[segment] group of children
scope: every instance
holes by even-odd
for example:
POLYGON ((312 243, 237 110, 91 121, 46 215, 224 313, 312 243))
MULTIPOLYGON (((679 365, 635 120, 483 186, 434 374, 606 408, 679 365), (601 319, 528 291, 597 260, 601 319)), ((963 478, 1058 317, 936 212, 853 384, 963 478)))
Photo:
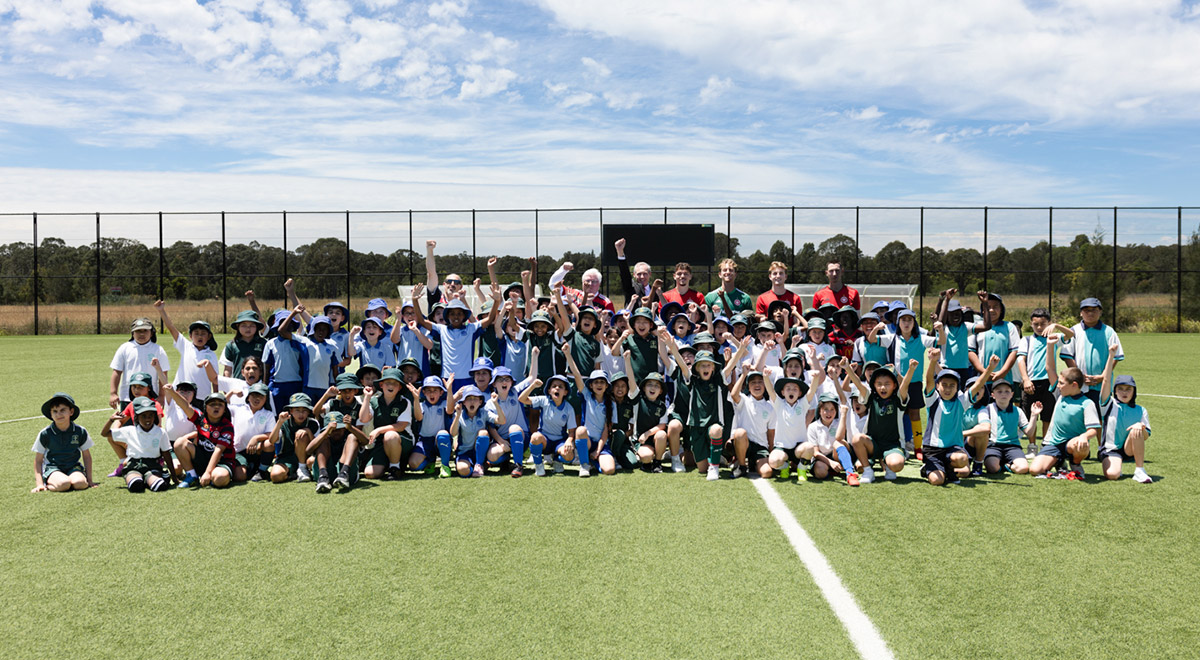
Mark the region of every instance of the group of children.
MULTIPOLYGON (((577 464, 579 477, 629 470, 684 472, 693 467, 713 481, 725 466, 732 477, 843 479, 850 485, 874 482, 877 469, 890 481, 914 458, 924 479, 935 485, 1002 471, 1078 480, 1095 443, 1105 478, 1118 479, 1126 462, 1135 462, 1134 480, 1150 484, 1142 462, 1151 427, 1131 376, 1113 374, 1124 353, 1117 333, 1101 321, 1101 302, 1091 297, 1080 304, 1080 321, 1069 328, 1052 322, 1046 310, 1033 311, 1028 335, 1006 317, 1002 296, 980 290, 978 313, 961 304, 952 288, 941 293, 928 330, 902 302, 880 302, 863 315, 850 306, 800 310, 780 299, 763 314, 725 316, 703 304, 666 302, 647 307, 635 296, 623 310, 577 303, 558 286, 549 298, 534 298, 528 272, 505 288, 493 278, 488 295, 474 282, 481 308, 471 309, 458 276, 415 286, 395 313, 382 298, 368 302, 359 324, 346 328, 352 312, 339 302, 330 302, 314 317, 286 282, 289 306, 263 319, 253 298, 230 326, 235 335, 218 354, 211 326, 196 320, 182 333, 161 300, 154 305, 171 336, 179 366, 173 371, 150 318, 138 318, 111 363, 110 402, 115 411, 100 431, 120 461, 114 473, 134 492, 255 482, 315 481, 317 493, 351 489, 361 478, 395 480, 409 473, 479 478, 490 470, 520 478, 530 460, 537 476, 563 473, 566 464, 577 464)), ((93 484, 90 433, 75 422, 80 410, 68 394, 57 393, 43 405, 51 422, 35 441, 35 491, 84 489, 93 484)))

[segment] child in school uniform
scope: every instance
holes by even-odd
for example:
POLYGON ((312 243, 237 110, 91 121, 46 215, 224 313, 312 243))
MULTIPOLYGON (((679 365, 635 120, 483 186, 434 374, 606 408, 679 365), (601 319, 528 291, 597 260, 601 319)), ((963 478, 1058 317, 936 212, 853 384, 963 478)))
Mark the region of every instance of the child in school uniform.
MULTIPOLYGON (((965 449, 972 455, 972 462, 969 474, 974 477, 982 476, 984 459, 990 439, 992 427, 988 409, 991 402, 990 394, 991 384, 985 382, 978 397, 966 408, 963 421, 964 427, 965 449)), ((974 376, 968 379, 966 386, 969 390, 980 380, 980 376, 974 376)), ((994 356, 999 362, 1000 356, 994 356)))
POLYGON ((185 473, 177 486, 182 489, 206 486, 224 488, 230 485, 236 463, 236 453, 234 449, 234 430, 230 413, 225 395, 218 391, 205 397, 201 412, 197 410, 171 388, 163 388, 196 427, 195 433, 178 439, 173 444, 175 455, 185 473))
MULTIPOLYGON (((349 331, 346 327, 350 317, 349 309, 337 301, 332 301, 325 304, 322 309, 322 314, 330 320, 333 330, 329 337, 338 345, 338 355, 349 355, 350 347, 352 343, 349 331)), ((343 372, 339 369, 338 376, 343 372)))
POLYGON ((976 372, 983 372, 983 365, 987 363, 993 355, 1000 359, 1000 365, 996 370, 991 382, 1003 382, 1013 383, 1013 369, 1016 363, 1021 337, 1019 327, 1005 319, 1006 310, 1002 297, 998 294, 991 292, 983 292, 984 296, 981 300, 981 312, 985 318, 984 326, 988 329, 972 335, 976 348, 969 358, 976 372))
MULTIPOLYGON (((798 476, 798 481, 806 481, 810 472, 816 479, 825 479, 834 475, 839 468, 835 454, 839 448, 846 453, 846 417, 836 395, 825 393, 818 396, 816 417, 808 426, 805 439, 797 448, 796 452, 800 460, 798 476)), ((847 475, 854 472, 852 462, 849 470, 844 470, 847 475)))
MULTIPOLYGON (((870 391, 852 369, 846 369, 846 374, 858 396, 858 403, 867 410, 866 426, 858 434, 850 436, 849 441, 863 467, 862 482, 871 483, 875 480, 873 464, 882 463, 885 473, 884 478, 892 481, 903 468, 905 460, 903 419, 906 415, 911 393, 910 385, 914 375, 919 374, 920 361, 912 357, 906 362, 907 370, 898 382, 894 371, 885 367, 876 368, 869 377, 870 391)), ((851 426, 860 426, 858 421, 851 426)))
POLYGON ((368 435, 370 450, 362 452, 366 462, 363 477, 370 479, 397 480, 403 476, 403 462, 411 451, 414 443, 409 429, 412 419, 412 406, 408 398, 402 394, 406 389, 402 372, 396 368, 385 368, 375 385, 379 392, 372 396, 372 392, 364 387, 364 396, 370 400, 369 406, 365 401, 360 411, 359 422, 364 425, 371 423, 375 427, 368 435))
POLYGON ((566 332, 562 333, 557 338, 560 344, 569 342, 572 348, 574 359, 580 370, 592 371, 599 368, 602 353, 599 335, 601 327, 601 319, 596 309, 587 305, 575 311, 576 323, 572 326, 570 322, 570 315, 562 299, 559 289, 555 289, 553 295, 557 312, 559 316, 559 327, 567 328, 566 332))
POLYGON ((129 378, 134 373, 151 373, 153 377, 150 386, 150 398, 156 398, 159 384, 150 361, 157 358, 164 372, 170 371, 170 364, 166 352, 157 342, 157 335, 152 322, 147 318, 138 318, 132 323, 130 339, 118 348, 110 364, 113 372, 110 383, 109 405, 116 410, 123 410, 134 397, 129 393, 129 378))
POLYGON ((665 383, 663 375, 651 371, 638 385, 631 395, 635 410, 631 426, 636 453, 643 470, 655 473, 662 473, 661 461, 668 448, 667 427, 669 422, 667 402, 665 398, 665 383))
POLYGON ((615 459, 608 445, 614 410, 610 397, 610 383, 607 375, 601 370, 592 370, 586 380, 582 375, 573 357, 572 347, 569 342, 563 345, 563 351, 570 371, 576 381, 576 392, 582 403, 582 422, 576 430, 574 440, 575 452, 580 464, 579 477, 590 477, 594 459, 602 473, 611 475, 615 473, 615 459))
MULTIPOLYGON (((1032 420, 1036 417, 1032 412, 1032 403, 1040 403, 1041 430, 1043 437, 1048 430, 1055 401, 1050 391, 1050 383, 1045 367, 1047 346, 1046 339, 1053 325, 1048 311, 1043 308, 1036 308, 1031 312, 1030 323, 1032 334, 1022 338, 1018 347, 1017 368, 1020 377, 1023 394, 1021 401, 1022 408, 1028 418, 1032 420)), ((1028 447, 1027 460, 1036 455, 1036 435, 1034 435, 1028 447)))
POLYGON ((1037 416, 1041 411, 1041 402, 1034 402, 1031 406, 1032 418, 1026 416, 1025 411, 1013 403, 1014 386, 1006 381, 997 381, 992 385, 991 400, 988 406, 987 415, 990 425, 990 435, 984 462, 987 473, 996 473, 1003 469, 1019 474, 1028 474, 1029 464, 1022 446, 1022 436, 1028 438, 1031 443, 1036 436, 1036 426, 1037 416))
MULTIPOLYGON (((817 386, 824 380, 825 373, 823 369, 814 376, 814 387, 810 388, 803 379, 786 376, 781 376, 775 380, 773 387, 767 389, 767 395, 772 404, 776 423, 773 444, 768 457, 768 463, 772 474, 778 473, 781 478, 786 479, 790 477, 790 466, 792 462, 801 460, 798 451, 799 446, 807 437, 808 414, 810 409, 814 404, 817 386)), ((857 482, 857 474, 848 474, 847 478, 854 486, 857 482)))
MULTIPOLYGON (((1098 407, 1083 391, 1085 384, 1085 374, 1077 367, 1070 367, 1060 374, 1052 357, 1054 352, 1052 346, 1059 341, 1059 335, 1051 335, 1047 340, 1046 371, 1052 382, 1051 391, 1056 397, 1055 407, 1050 426, 1041 448, 1031 464, 1030 472, 1038 477, 1048 477, 1050 471, 1065 460, 1069 462, 1070 470, 1065 474, 1065 479, 1082 481, 1084 477, 1082 462, 1090 453, 1090 441, 1099 438, 1102 425, 1098 407)), ((1114 358, 1120 350, 1120 345, 1110 345, 1108 349, 1114 351, 1114 358)))
POLYGON ((230 377, 241 373, 245 361, 252 357, 261 360, 266 347, 266 339, 263 335, 266 325, 254 310, 242 310, 231 324, 231 329, 235 331, 235 336, 226 344, 222 352, 219 363, 221 367, 223 376, 230 377))
POLYGON ((862 376, 861 366, 869 361, 874 361, 882 364, 889 363, 886 346, 878 339, 881 334, 886 336, 885 325, 881 323, 878 315, 873 312, 868 312, 859 319, 859 335, 854 341, 853 351, 850 356, 852 363, 862 376))
POLYGON ((981 322, 965 321, 965 311, 959 301, 953 298, 956 289, 949 289, 941 293, 938 305, 938 318, 933 327, 938 336, 938 343, 943 362, 940 367, 953 370, 958 374, 960 387, 965 387, 965 382, 972 374, 969 356, 970 350, 969 340, 972 333, 986 329, 981 322))
POLYGON ((937 369, 942 352, 936 348, 930 350, 930 360, 926 373, 926 383, 924 398, 928 407, 929 424, 921 473, 933 486, 959 481, 959 472, 967 468, 970 458, 964 449, 967 410, 980 395, 993 370, 999 363, 994 356, 984 373, 965 394, 959 383, 960 373, 950 368, 937 369))
POLYGON ((445 478, 453 476, 452 451, 452 439, 448 435, 453 413, 453 404, 446 395, 447 389, 446 383, 436 376, 428 376, 423 381, 420 388, 413 384, 407 385, 415 402, 412 408, 412 424, 417 427, 415 444, 410 454, 409 468, 414 469, 425 469, 427 465, 431 468, 434 457, 441 457, 440 477, 445 478), (439 439, 445 443, 444 452, 439 443, 439 439))
POLYGON ((746 369, 742 371, 730 389, 729 396, 734 408, 733 429, 731 436, 735 458, 735 465, 731 471, 732 478, 739 478, 753 470, 764 478, 772 477, 772 469, 767 461, 773 447, 776 423, 773 403, 767 396, 767 386, 763 372, 746 369))
POLYGON ((1154 482, 1144 469, 1145 444, 1151 433, 1147 411, 1136 402, 1137 386, 1132 376, 1122 374, 1114 379, 1112 373, 1119 347, 1111 345, 1101 388, 1101 417, 1103 421, 1103 433, 1100 443, 1099 456, 1106 479, 1115 480, 1121 477, 1123 463, 1131 460, 1135 462, 1134 481, 1147 484, 1154 482))
POLYGON ((397 365, 395 346, 386 334, 385 325, 379 318, 369 317, 363 320, 362 326, 356 326, 351 329, 351 341, 354 346, 353 355, 357 357, 360 365, 370 365, 382 370, 397 365))
POLYGON ((267 477, 273 448, 270 442, 270 436, 275 423, 276 417, 268 405, 270 401, 270 393, 265 384, 258 382, 248 386, 244 391, 227 393, 234 430, 234 449, 237 455, 233 478, 235 482, 251 481, 259 482, 267 477))
POLYGON ((657 336, 653 332, 655 327, 653 314, 647 307, 641 307, 634 311, 632 315, 631 326, 634 332, 628 337, 623 340, 622 350, 631 351, 631 358, 634 370, 632 376, 636 382, 642 382, 648 374, 659 371, 659 362, 657 336))
MULTIPOLYGON (((181 406, 176 404, 174 398, 164 395, 160 396, 160 404, 163 412, 161 420, 161 424, 169 439, 172 443, 194 432, 196 428, 188 417, 190 413, 190 405, 195 399, 197 388, 195 384, 188 381, 180 381, 173 386, 175 393, 181 397, 185 403, 189 404, 188 411, 181 406)), ((152 361, 152 366, 158 374, 159 382, 167 386, 167 376, 156 359, 152 361)), ((178 472, 177 457, 173 462, 171 469, 173 473, 178 472)))
POLYGON ((573 436, 578 425, 575 410, 568 398, 570 388, 569 381, 563 376, 554 374, 545 385, 545 395, 530 396, 532 392, 539 390, 543 385, 540 379, 535 379, 530 388, 526 389, 519 397, 520 402, 531 409, 539 411, 539 429, 531 434, 530 447, 537 476, 547 476, 544 466, 544 455, 547 448, 551 452, 554 474, 563 473, 563 463, 574 458, 574 444, 566 441, 573 436))
POLYGON ((423 373, 429 373, 429 351, 434 347, 428 333, 417 325, 413 300, 403 302, 400 311, 400 321, 392 328, 389 339, 395 348, 396 359, 400 360, 411 359, 415 360, 423 373))
POLYGON ((212 365, 218 364, 218 357, 215 352, 217 345, 208 322, 198 320, 191 323, 188 328, 188 335, 184 336, 173 323, 167 311, 164 301, 160 300, 154 303, 155 308, 159 311, 162 321, 173 337, 175 347, 180 356, 179 365, 175 378, 175 383, 182 381, 194 382, 197 386, 197 396, 203 399, 213 392, 212 386, 203 368, 197 365, 202 361, 207 361, 212 365))
POLYGON ((513 466, 510 470, 510 475, 515 478, 522 476, 526 442, 529 437, 529 427, 524 408, 519 399, 521 393, 532 386, 534 378, 528 377, 517 383, 513 374, 508 367, 501 366, 495 368, 492 375, 492 386, 495 397, 485 405, 498 416, 502 412, 506 421, 506 426, 488 428, 493 440, 487 458, 488 464, 498 464, 504 455, 510 455, 513 466))
POLYGON ((312 402, 308 395, 301 392, 292 395, 284 409, 279 415, 268 441, 273 447, 274 451, 269 473, 271 483, 282 483, 295 477, 299 484, 312 481, 312 474, 308 464, 308 452, 321 426, 313 414, 312 402))
MULTIPOLYGON (((148 398, 154 403, 161 418, 162 410, 159 405, 151 396, 154 377, 150 373, 139 372, 128 375, 128 395, 134 398, 148 398)), ((108 477, 119 477, 123 475, 126 461, 125 445, 115 441, 109 436, 105 436, 118 459, 118 465, 108 477)), ((117 427, 121 426, 121 420, 129 421, 136 417, 132 401, 117 411, 117 427)), ((152 358, 152 366, 156 362, 157 358, 152 358)))
POLYGON ((1083 375, 1084 381, 1082 392, 1099 407, 1101 394, 1098 388, 1102 381, 1102 375, 1109 349, 1115 347, 1115 361, 1124 361, 1124 352, 1117 332, 1101 320, 1102 306, 1098 298, 1087 298, 1080 303, 1080 322, 1068 329, 1061 326, 1055 326, 1062 331, 1064 342, 1061 348, 1061 356, 1068 366, 1078 368, 1083 375))
MULTIPOLYGON (((447 304, 445 312, 446 324, 436 324, 425 318, 418 308, 414 309, 418 326, 428 331, 436 330, 441 351, 441 377, 453 379, 455 391, 472 383, 469 373, 474 357, 474 347, 476 339, 495 321, 501 307, 501 289, 494 284, 492 288, 493 306, 485 319, 469 323, 472 311, 461 299, 455 299, 447 304)), ((414 289, 414 298, 419 297, 423 287, 418 284, 414 289)))
POLYGON ((330 338, 333 328, 332 322, 328 317, 321 315, 312 318, 307 334, 298 338, 307 355, 306 363, 308 367, 303 390, 313 400, 319 399, 332 384, 341 368, 349 364, 355 355, 341 355, 337 342, 330 338))
POLYGON ((137 397, 131 403, 135 416, 130 423, 113 430, 113 423, 117 421, 131 421, 121 413, 117 413, 108 419, 101 432, 103 437, 124 446, 128 460, 124 475, 127 488, 132 493, 143 493, 147 488, 154 492, 161 492, 169 486, 169 482, 163 477, 162 460, 169 457, 172 446, 165 433, 159 425, 160 413, 155 403, 146 397, 137 397))
POLYGON ((325 417, 325 424, 313 441, 314 464, 317 468, 319 476, 316 487, 317 494, 329 493, 335 487, 341 492, 347 491, 359 481, 358 453, 360 448, 368 442, 368 438, 358 426, 356 419, 337 411, 330 411, 325 417), (331 483, 327 477, 331 467, 336 469, 337 476, 331 483))
POLYGON ((69 394, 59 392, 55 394, 42 405, 42 414, 52 422, 38 434, 31 449, 35 454, 35 486, 31 492, 84 490, 95 484, 92 478, 92 459, 90 451, 93 442, 87 430, 74 423, 81 411, 69 394))
POLYGON ((455 399, 456 411, 448 434, 456 440, 456 454, 455 467, 459 476, 478 478, 483 476, 487 453, 491 442, 487 428, 489 424, 495 426, 503 425, 506 421, 500 408, 493 408, 494 412, 487 409, 484 403, 489 397, 473 385, 468 385, 449 395, 455 399))
POLYGON ((270 330, 271 335, 264 350, 263 363, 266 373, 266 381, 272 397, 273 409, 277 412, 284 412, 292 395, 302 393, 307 369, 307 353, 300 341, 292 335, 299 330, 299 323, 296 319, 297 312, 294 308, 291 312, 282 309, 274 314, 270 330))
POLYGON ((920 378, 925 369, 926 351, 937 343, 936 336, 924 333, 917 323, 916 314, 910 309, 905 308, 896 313, 896 333, 880 335, 876 341, 887 351, 886 357, 879 363, 884 364, 907 365, 912 359, 918 362, 913 380, 908 387, 907 409, 904 427, 906 442, 911 442, 915 456, 918 462, 923 461, 923 429, 920 415, 924 400, 920 378))

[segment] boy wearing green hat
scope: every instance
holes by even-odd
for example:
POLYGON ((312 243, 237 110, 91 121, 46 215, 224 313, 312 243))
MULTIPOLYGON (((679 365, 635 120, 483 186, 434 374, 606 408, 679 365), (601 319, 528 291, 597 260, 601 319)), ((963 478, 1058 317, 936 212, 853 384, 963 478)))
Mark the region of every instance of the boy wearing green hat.
POLYGON ((303 393, 296 393, 290 396, 285 410, 280 414, 268 442, 274 446, 274 459, 269 472, 270 480, 274 483, 281 483, 295 477, 298 483, 312 481, 312 475, 307 463, 309 447, 313 442, 320 427, 312 412, 312 403, 310 397, 303 393))
POLYGON ((236 335, 224 346, 219 363, 222 368, 223 375, 228 378, 241 373, 246 360, 251 357, 262 359, 267 340, 263 335, 266 325, 254 310, 242 310, 237 316, 231 326, 236 335))
POLYGON ((316 492, 320 494, 328 493, 335 487, 342 491, 347 490, 357 483, 359 479, 358 459, 359 448, 369 442, 368 438, 357 426, 355 419, 336 411, 331 411, 325 415, 325 425, 316 436, 310 450, 318 473, 316 492), (336 468, 337 476, 331 483, 329 477, 329 469, 332 464, 336 468))
POLYGON ((664 327, 659 341, 666 343, 676 361, 682 379, 688 385, 688 416, 687 433, 688 445, 694 457, 698 470, 706 472, 707 481, 715 481, 719 479, 721 453, 728 438, 728 420, 733 415, 728 402, 728 391, 721 377, 713 354, 707 351, 698 352, 691 367, 684 360, 678 348, 664 327))
POLYGON ((85 429, 73 422, 80 415, 80 410, 70 395, 61 392, 54 395, 41 406, 42 414, 53 422, 40 432, 31 449, 35 454, 35 486, 31 492, 49 491, 60 492, 86 489, 95 484, 92 479, 92 459, 90 450, 94 443, 85 429))
POLYGON ((910 395, 910 385, 920 366, 920 360, 909 359, 903 376, 898 382, 894 371, 885 367, 879 367, 869 376, 870 390, 842 357, 841 364, 858 394, 858 398, 869 410, 863 432, 846 438, 863 468, 862 481, 870 484, 875 478, 873 464, 878 462, 883 464, 886 480, 894 480, 903 467, 905 460, 904 442, 905 438, 904 419, 907 415, 910 395))
POLYGON ((412 449, 414 442, 408 429, 412 418, 412 405, 405 395, 404 376, 398 368, 386 368, 376 383, 379 392, 376 396, 371 389, 364 389, 364 397, 370 401, 369 405, 365 402, 360 411, 359 422, 364 426, 371 422, 375 428, 370 432, 367 450, 363 452, 366 462, 363 477, 370 479, 400 479, 403 473, 402 463, 412 449))
POLYGON ((173 343, 180 356, 179 363, 174 382, 188 381, 197 384, 197 398, 204 399, 214 391, 205 369, 197 364, 206 361, 211 365, 218 365, 218 357, 215 351, 217 345, 212 333, 210 325, 204 321, 198 320, 191 323, 188 328, 188 334, 186 338, 175 325, 167 311, 164 301, 158 300, 154 304, 173 339, 173 343))
POLYGON ((165 457, 168 461, 172 445, 165 432, 159 425, 160 413, 155 402, 146 397, 137 397, 130 404, 134 414, 133 423, 112 430, 113 423, 131 421, 124 413, 116 413, 107 420, 100 434, 110 441, 122 445, 127 457, 126 467, 123 475, 129 492, 142 493, 148 488, 155 493, 167 489, 168 483, 163 477, 162 462, 165 457))

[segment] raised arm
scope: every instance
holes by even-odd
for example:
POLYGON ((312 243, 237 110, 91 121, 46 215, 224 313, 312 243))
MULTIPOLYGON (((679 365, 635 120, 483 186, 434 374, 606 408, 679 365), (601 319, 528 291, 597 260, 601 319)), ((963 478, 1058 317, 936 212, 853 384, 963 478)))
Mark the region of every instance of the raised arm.
POLYGON ((620 238, 614 244, 618 260, 621 262, 617 267, 618 277, 622 291, 628 303, 636 293, 641 293, 634 291, 630 270, 625 255, 626 238, 620 238))
POLYGON ((414 312, 416 323, 426 330, 433 330, 433 325, 424 315, 418 302, 420 296, 424 290, 423 285, 419 284, 413 286, 414 308, 414 312))
POLYGON ((305 312, 303 305, 296 305, 283 322, 282 322, 277 330, 279 337, 286 340, 291 340, 293 336, 291 325, 296 317, 303 314, 305 312))
POLYGON ((1056 346, 1059 341, 1059 335, 1047 335, 1046 362, 1046 369, 1049 381, 1053 384, 1057 379, 1057 365, 1056 346))
POLYGON ((976 327, 976 332, 983 332, 989 330, 992 326, 991 313, 987 311, 989 294, 986 290, 981 290, 976 293, 980 300, 980 307, 984 321, 982 327, 976 327))
POLYGON ((492 306, 487 317, 481 320, 481 326, 485 328, 490 327, 495 321, 499 313, 502 306, 502 291, 498 283, 493 282, 490 286, 492 301, 492 306))
POLYGON ((980 394, 989 381, 991 375, 999 365, 1000 361, 998 356, 992 355, 986 368, 969 391, 969 400, 973 401, 977 400, 980 394))
MULTIPOLYGON (((860 401, 865 403, 869 395, 868 389, 854 369, 845 368, 847 363, 846 358, 841 357, 841 366, 853 385, 859 391, 860 401)), ((911 367, 909 371, 905 376, 905 380, 900 389, 901 392, 906 390, 908 380, 911 376, 913 370, 911 367)))
POLYGON ((284 288, 289 305, 293 307, 299 306, 302 308, 301 317, 306 327, 311 328, 312 316, 302 304, 299 300, 295 292, 294 279, 289 277, 284 284, 284 288))
POLYGON ((426 240, 426 286, 432 292, 439 284, 439 279, 436 270, 434 251, 437 244, 435 240, 426 240))
POLYGON ((423 421, 423 413, 421 403, 421 396, 420 389, 411 383, 404 384, 412 396, 413 404, 410 406, 412 419, 414 423, 423 421))
POLYGON ((159 313, 162 320, 166 328, 171 334, 173 341, 177 341, 180 335, 179 331, 173 322, 166 308, 164 300, 157 300, 154 304, 154 306, 159 313))
POLYGON ((1113 371, 1115 366, 1116 356, 1119 350, 1118 345, 1111 345, 1108 350, 1108 355, 1103 373, 1100 394, 1100 398, 1102 403, 1107 401, 1112 395, 1112 391, 1113 371))
POLYGON ((723 374, 724 382, 729 382, 737 366, 748 350, 753 341, 752 337, 746 336, 737 344, 737 350, 727 361, 723 374))
POLYGON ((497 285, 500 283, 497 275, 497 265, 498 261, 497 257, 493 256, 488 258, 487 263, 487 270, 489 275, 490 283, 497 285))
POLYGON ((929 392, 934 390, 936 383, 936 379, 939 367, 939 363, 941 356, 941 350, 935 347, 930 349, 928 353, 928 362, 926 366, 925 386, 924 391, 929 392))
POLYGON ((190 419, 198 413, 175 389, 172 385, 166 384, 161 387, 160 390, 164 398, 170 398, 180 409, 184 413, 185 417, 190 419))
POLYGON ((575 380, 578 392, 583 393, 585 389, 584 379, 571 353, 571 347, 570 342, 564 342, 560 348, 566 360, 567 365, 575 380))
POLYGON ((658 330, 659 344, 665 344, 680 371, 682 378, 686 381, 690 381, 691 371, 682 356, 674 339, 666 328, 664 327, 658 330))
POLYGON ((535 378, 528 388, 524 389, 518 396, 518 401, 525 406, 529 406, 532 404, 531 399, 531 393, 543 385, 543 381, 535 378))
POLYGON ((257 304, 254 291, 251 289, 245 292, 244 295, 251 310, 261 318, 262 316, 257 304))
POLYGON ((740 404, 741 398, 741 391, 747 376, 750 370, 743 370, 738 376, 734 384, 729 388, 729 399, 736 405, 740 404))

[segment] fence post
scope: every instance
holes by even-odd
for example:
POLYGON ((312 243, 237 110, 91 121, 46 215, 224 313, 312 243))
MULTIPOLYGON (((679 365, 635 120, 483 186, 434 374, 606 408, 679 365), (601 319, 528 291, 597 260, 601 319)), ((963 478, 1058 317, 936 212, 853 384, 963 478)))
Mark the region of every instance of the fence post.
POLYGON ((731 221, 731 207, 727 207, 727 253, 726 258, 732 258, 732 244, 731 221))
MULTIPOLYGON (((288 257, 287 234, 287 213, 285 209, 282 213, 282 230, 283 252, 283 276, 285 280, 288 278, 288 257)), ((286 292, 284 306, 287 307, 286 292)))
MULTIPOLYGON (((158 300, 165 300, 165 259, 163 229, 163 214, 160 210, 158 213, 158 224, 159 244, 158 248, 159 258, 159 275, 158 300)), ((159 332, 164 332, 164 325, 160 314, 160 325, 159 332)))
MULTIPOLYGON (((413 240, 413 213, 411 209, 408 212, 408 223, 409 245, 409 284, 412 285, 414 276, 413 267, 414 251, 413 240)), ((418 303, 414 301, 414 306, 418 304, 418 303)))
POLYGON ((790 258, 789 260, 790 264, 789 269, 792 277, 797 277, 795 270, 795 207, 794 204, 791 208, 791 235, 790 258))
POLYGON ((988 208, 986 205, 983 210, 983 285, 982 289, 988 290, 989 271, 988 268, 988 208))
POLYGON ((35 210, 34 215, 34 337, 38 335, 37 327, 38 323, 37 312, 37 307, 38 289, 37 282, 38 278, 37 257, 37 213, 35 210))
POLYGON ((604 228, 603 215, 603 208, 599 208, 600 245, 598 254, 603 270, 602 282, 604 283, 604 295, 608 297, 608 270, 606 265, 603 265, 604 260, 603 255, 605 244, 604 236, 603 232, 604 228))
POLYGON ((100 213, 96 211, 96 248, 95 252, 96 262, 96 282, 95 286, 96 294, 96 335, 101 334, 101 249, 100 244, 101 238, 100 217, 100 213))
MULTIPOLYGON (((540 213, 538 209, 535 209, 535 243, 534 266, 531 283, 535 292, 538 281, 538 272, 539 270, 537 261, 540 253, 539 243, 540 237, 540 231, 539 227, 540 217, 540 213)), ((530 301, 526 301, 526 305, 530 303, 530 301)))
POLYGON ((1176 329, 1177 333, 1182 333, 1182 299, 1183 277, 1182 238, 1182 206, 1177 207, 1177 320, 1176 329))
POLYGON ((226 216, 225 212, 221 212, 221 273, 222 295, 222 315, 221 332, 229 320, 227 305, 228 298, 227 291, 227 260, 226 227, 226 216))
POLYGON ((855 210, 855 279, 861 286, 860 263, 860 207, 856 205, 855 210))
POLYGON ((925 295, 925 290, 924 239, 924 207, 920 207, 919 236, 919 315, 922 320, 925 318, 923 308, 923 303, 925 295))
POLYGON ((1053 317, 1053 277, 1054 273, 1053 268, 1053 207, 1048 207, 1048 249, 1047 272, 1047 285, 1048 293, 1047 310, 1053 317))
POLYGON ((351 226, 350 211, 346 210, 345 214, 346 224, 346 284, 347 288, 346 295, 346 303, 347 309, 351 309, 351 255, 350 238, 351 226))
POLYGON ((1113 246, 1112 269, 1112 327, 1118 328, 1117 319, 1117 292, 1118 280, 1117 241, 1118 219, 1118 211, 1116 205, 1113 208, 1113 246))
POLYGON ((472 279, 478 279, 477 262, 476 233, 476 210, 472 208, 471 238, 472 238, 472 279))

